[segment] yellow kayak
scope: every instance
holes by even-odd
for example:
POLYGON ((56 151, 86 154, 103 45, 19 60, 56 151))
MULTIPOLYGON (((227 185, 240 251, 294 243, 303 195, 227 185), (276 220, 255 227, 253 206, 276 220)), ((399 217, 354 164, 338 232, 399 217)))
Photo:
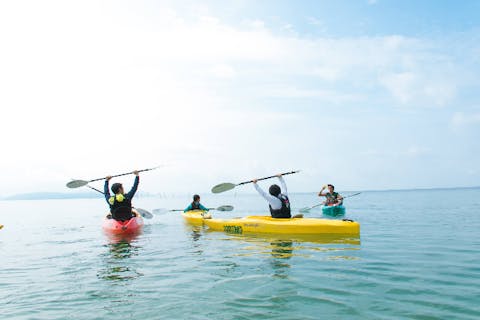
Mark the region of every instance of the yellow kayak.
POLYGON ((204 218, 205 219, 210 219, 211 215, 207 212, 202 210, 190 210, 192 211, 183 212, 181 213, 183 218, 185 219, 185 221, 193 225, 203 225, 204 218))
POLYGON ((191 224, 208 226, 210 230, 222 231, 235 234, 254 233, 287 234, 298 235, 302 234, 319 235, 337 234, 346 235, 360 235, 360 226, 359 222, 327 219, 305 218, 275 219, 269 216, 248 216, 243 218, 223 219, 212 218, 209 214, 202 211, 190 211, 182 214, 186 221, 191 224), (207 216, 202 216, 202 214, 207 214, 207 216))

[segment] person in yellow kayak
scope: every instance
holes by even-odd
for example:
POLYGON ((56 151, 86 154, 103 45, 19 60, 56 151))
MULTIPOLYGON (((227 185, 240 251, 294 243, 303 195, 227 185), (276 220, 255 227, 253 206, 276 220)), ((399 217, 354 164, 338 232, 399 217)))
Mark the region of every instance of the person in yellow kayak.
POLYGON ((209 209, 203 206, 200 202, 200 196, 197 194, 196 193, 193 197, 193 202, 183 211, 185 212, 195 210, 200 210, 208 212, 209 210, 209 209))
POLYGON ((335 187, 331 184, 327 184, 329 185, 324 185, 321 190, 318 194, 319 197, 325 197, 326 199, 324 203, 325 206, 335 206, 342 205, 343 203, 343 198, 341 195, 334 191, 335 187), (324 192, 324 191, 328 186, 328 192, 324 192))
POLYGON ((268 201, 271 215, 274 218, 291 218, 291 213, 290 204, 287 192, 287 188, 284 180, 281 174, 277 175, 277 176, 280 181, 281 187, 276 184, 271 185, 269 188, 269 195, 257 185, 257 179, 252 180, 254 186, 257 191, 262 197, 268 201))
POLYGON ((106 218, 112 218, 116 220, 124 221, 128 220, 137 215, 133 210, 132 204, 132 200, 137 190, 139 183, 139 172, 134 170, 135 178, 134 183, 130 191, 125 195, 124 190, 122 183, 116 183, 112 184, 111 189, 114 195, 110 196, 109 186, 109 182, 112 177, 107 175, 104 186, 104 190, 105 198, 110 208, 110 213, 106 218))

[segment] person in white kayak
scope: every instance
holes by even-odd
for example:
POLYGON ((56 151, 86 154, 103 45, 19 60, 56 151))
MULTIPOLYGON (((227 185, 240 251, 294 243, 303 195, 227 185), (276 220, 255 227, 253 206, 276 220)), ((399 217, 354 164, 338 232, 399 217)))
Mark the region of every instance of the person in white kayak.
POLYGON ((254 186, 258 193, 264 198, 268 201, 271 215, 274 218, 291 218, 291 213, 290 204, 288 196, 287 189, 285 182, 281 174, 276 175, 280 181, 281 187, 275 184, 271 185, 269 189, 269 195, 257 185, 258 179, 252 180, 254 186))

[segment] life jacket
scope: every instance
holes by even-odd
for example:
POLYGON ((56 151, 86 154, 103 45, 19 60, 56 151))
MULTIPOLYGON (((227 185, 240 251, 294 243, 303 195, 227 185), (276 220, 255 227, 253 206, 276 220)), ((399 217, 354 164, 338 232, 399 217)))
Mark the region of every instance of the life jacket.
POLYGON ((328 193, 324 196, 326 196, 326 201, 325 205, 330 206, 336 204, 338 196, 338 193, 334 192, 332 193, 328 193))
POLYGON ((200 203, 196 203, 195 201, 191 203, 191 210, 200 210, 200 203))
POLYGON ((131 199, 127 198, 124 194, 117 194, 110 197, 108 201, 110 205, 110 211, 113 219, 123 221, 129 220, 133 217, 131 199))
POLYGON ((283 194, 278 194, 280 195, 276 197, 282 202, 282 206, 280 209, 276 210, 272 209, 271 205, 269 205, 271 216, 274 218, 291 218, 291 212, 289 200, 287 196, 283 194))

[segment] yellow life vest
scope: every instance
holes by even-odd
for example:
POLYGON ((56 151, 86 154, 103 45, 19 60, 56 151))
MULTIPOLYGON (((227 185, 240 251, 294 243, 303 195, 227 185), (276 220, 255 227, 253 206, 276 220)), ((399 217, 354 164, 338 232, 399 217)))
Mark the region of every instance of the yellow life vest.
POLYGON ((123 202, 125 198, 126 197, 122 194, 117 194, 115 195, 110 197, 108 201, 109 201, 110 205, 113 205, 116 199, 117 202, 123 202))

